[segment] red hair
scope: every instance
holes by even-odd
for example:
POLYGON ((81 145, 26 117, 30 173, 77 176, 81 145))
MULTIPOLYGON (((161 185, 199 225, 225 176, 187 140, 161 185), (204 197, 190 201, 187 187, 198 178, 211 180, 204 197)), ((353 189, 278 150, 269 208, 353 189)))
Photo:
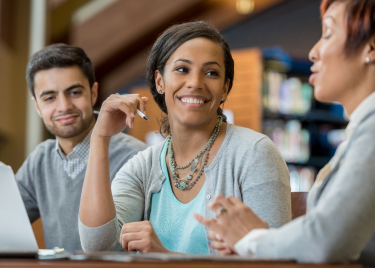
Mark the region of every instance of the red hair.
POLYGON ((361 47, 365 43, 369 41, 375 33, 375 0, 322 0, 320 8, 321 13, 322 17, 330 6, 335 2, 345 2, 346 6, 347 24, 347 38, 345 46, 346 53, 350 53, 355 51, 361 47))

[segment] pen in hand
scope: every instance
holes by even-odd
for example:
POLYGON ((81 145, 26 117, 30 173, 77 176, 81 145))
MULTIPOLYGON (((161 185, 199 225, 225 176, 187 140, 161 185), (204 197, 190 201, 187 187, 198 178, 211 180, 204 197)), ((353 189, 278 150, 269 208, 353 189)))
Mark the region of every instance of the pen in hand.
MULTIPOLYGON (((137 110, 137 114, 143 118, 144 119, 148 121, 150 120, 145 116, 147 115, 144 115, 138 108, 137 110)), ((121 95, 118 93, 116 93, 116 95, 121 95)))

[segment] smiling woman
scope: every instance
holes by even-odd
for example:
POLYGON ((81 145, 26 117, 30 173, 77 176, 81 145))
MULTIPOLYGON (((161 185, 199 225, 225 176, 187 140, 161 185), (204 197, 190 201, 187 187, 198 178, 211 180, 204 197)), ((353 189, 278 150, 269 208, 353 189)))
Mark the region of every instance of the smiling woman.
POLYGON ((133 119, 137 108, 145 114, 145 105, 149 99, 137 95, 111 96, 103 103, 91 140, 90 155, 80 207, 80 235, 84 251, 115 250, 123 248, 129 251, 183 253, 196 254, 216 254, 207 237, 208 229, 203 227, 192 216, 192 212, 215 218, 215 214, 206 209, 208 203, 220 194, 227 196, 234 195, 250 206, 266 220, 271 227, 278 227, 291 220, 289 175, 286 165, 274 144, 265 136, 254 131, 228 124, 220 106, 226 99, 232 87, 234 75, 234 63, 227 43, 217 30, 204 22, 193 22, 173 26, 165 31, 158 39, 151 50, 147 65, 147 78, 153 97, 166 116, 163 121, 161 132, 168 135, 166 141, 151 147, 136 156, 119 171, 111 187, 108 177, 108 168, 107 145, 112 135, 122 130, 126 125, 133 126, 133 119))

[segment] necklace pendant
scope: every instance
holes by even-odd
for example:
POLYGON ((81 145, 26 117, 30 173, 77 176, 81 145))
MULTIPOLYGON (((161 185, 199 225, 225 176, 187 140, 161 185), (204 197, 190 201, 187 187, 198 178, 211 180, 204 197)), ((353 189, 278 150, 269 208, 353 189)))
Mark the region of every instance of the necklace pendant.
POLYGON ((178 188, 182 190, 186 189, 188 186, 186 183, 187 182, 184 182, 180 183, 180 184, 178 188))

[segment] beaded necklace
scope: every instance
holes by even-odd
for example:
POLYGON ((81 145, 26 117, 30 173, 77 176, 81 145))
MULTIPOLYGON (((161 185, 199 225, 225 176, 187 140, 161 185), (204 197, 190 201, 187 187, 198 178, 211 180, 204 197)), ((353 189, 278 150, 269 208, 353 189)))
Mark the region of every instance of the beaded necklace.
POLYGON ((199 153, 187 164, 183 166, 177 166, 174 158, 174 154, 172 146, 172 134, 170 134, 167 141, 168 143, 169 167, 172 173, 173 177, 175 181, 174 186, 180 190, 184 190, 189 188, 193 186, 201 176, 205 167, 207 166, 207 162, 209 151, 219 132, 220 128, 222 124, 222 117, 218 116, 216 125, 210 138, 199 153), (193 173, 197 172, 197 168, 202 161, 204 157, 203 163, 199 171, 197 176, 194 181, 192 181, 193 177, 193 173), (183 175, 189 172, 189 173, 185 178, 180 178, 179 175, 183 175), (179 170, 186 169, 187 168, 185 172, 179 170))

